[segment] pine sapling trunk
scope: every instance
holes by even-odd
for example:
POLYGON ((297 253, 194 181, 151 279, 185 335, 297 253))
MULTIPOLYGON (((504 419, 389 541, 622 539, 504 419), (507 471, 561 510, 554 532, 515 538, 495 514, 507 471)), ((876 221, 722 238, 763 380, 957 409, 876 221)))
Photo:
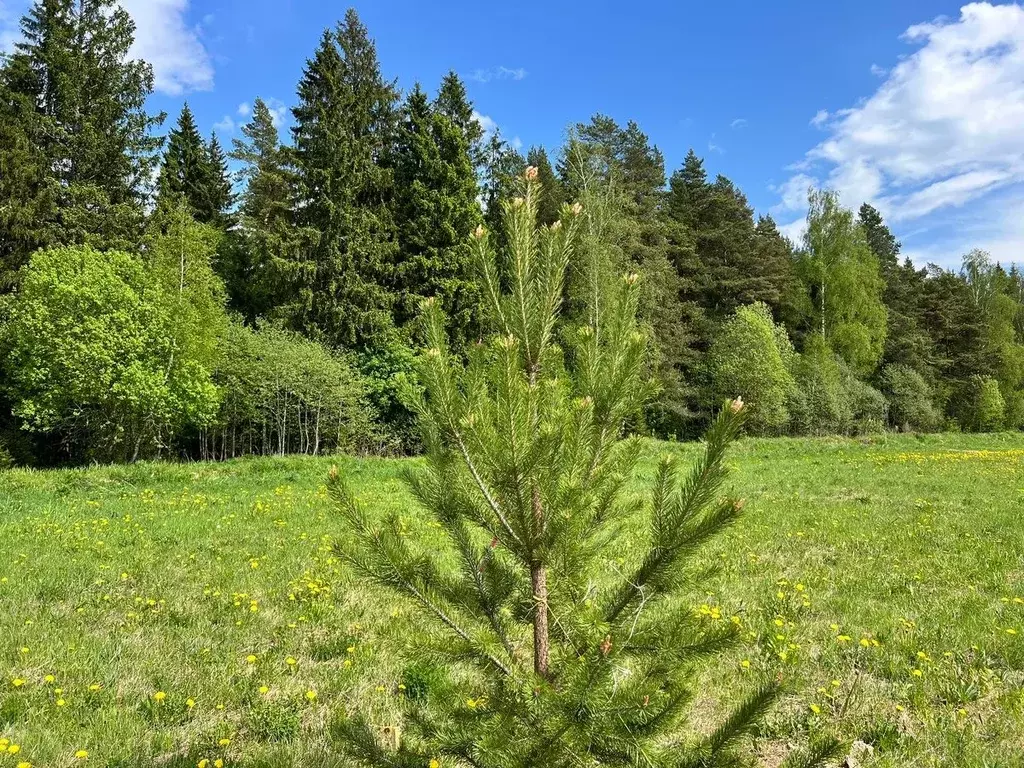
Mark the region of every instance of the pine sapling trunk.
MULTIPOLYGON (((534 602, 533 632, 534 636, 534 670, 539 676, 547 678, 549 674, 549 663, 550 651, 549 647, 547 575, 545 566, 538 558, 531 563, 531 580, 534 602)), ((535 483, 532 490, 532 507, 534 528, 539 534, 543 527, 543 511, 539 489, 535 483)))

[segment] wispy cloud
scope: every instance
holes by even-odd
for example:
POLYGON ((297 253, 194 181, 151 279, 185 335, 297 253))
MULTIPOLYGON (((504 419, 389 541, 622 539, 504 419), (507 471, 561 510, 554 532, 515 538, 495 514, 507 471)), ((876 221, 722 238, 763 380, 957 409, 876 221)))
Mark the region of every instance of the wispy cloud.
POLYGON ((716 134, 712 133, 710 138, 708 142, 708 151, 721 154, 725 154, 725 150, 716 142, 716 134))
POLYGON ((730 124, 730 128, 734 129, 745 128, 748 124, 748 120, 744 118, 737 118, 732 120, 730 124))
POLYGON ((216 132, 229 135, 235 132, 236 125, 232 117, 225 115, 221 120, 215 123, 213 127, 216 132))
POLYGON ((1018 253, 1024 253, 1024 228, 1008 223, 1000 207, 983 205, 995 191, 1004 190, 1024 202, 1024 69, 1024 6, 983 3, 966 4, 956 19, 941 18, 909 27, 902 38, 916 49, 888 70, 873 66, 871 70, 883 79, 875 92, 852 107, 832 112, 820 110, 810 122, 825 131, 826 137, 807 152, 791 180, 774 189, 782 197, 777 209, 803 215, 806 202, 797 199, 794 190, 812 178, 838 191, 845 205, 855 207, 865 200, 874 203, 892 223, 923 232, 913 237, 921 244, 940 237, 951 249, 961 244, 943 231, 939 218, 952 209, 976 219, 975 242, 1015 243, 1018 253))
POLYGON ((250 115, 251 111, 251 107, 246 101, 238 105, 237 114, 242 117, 246 117, 250 115))
POLYGON ((526 69, 521 67, 515 68, 511 68, 503 66, 497 66, 485 69, 481 68, 475 70, 467 76, 468 79, 479 83, 487 83, 493 80, 510 80, 519 81, 524 79, 528 74, 526 69))

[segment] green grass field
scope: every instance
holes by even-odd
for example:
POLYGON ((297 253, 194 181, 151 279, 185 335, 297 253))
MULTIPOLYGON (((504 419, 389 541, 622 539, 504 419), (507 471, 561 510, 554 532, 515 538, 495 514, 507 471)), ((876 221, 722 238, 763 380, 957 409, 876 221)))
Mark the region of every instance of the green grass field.
MULTIPOLYGON (((370 711, 385 729, 395 725, 402 661, 393 651, 422 632, 415 613, 349 576, 331 557, 330 542, 339 529, 322 485, 332 459, 288 458, 187 465, 150 464, 62 471, 0 473, 0 676, 0 766, 198 766, 298 766, 347 765, 330 742, 331 719, 354 707, 370 711)), ((829 729, 864 738, 875 750, 863 766, 1008 766, 1024 764, 1024 435, 950 435, 862 440, 747 440, 731 453, 734 487, 749 500, 746 517, 703 554, 716 568, 692 593, 694 608, 709 621, 739 621, 746 642, 705 674, 710 684, 695 713, 698 725, 720 711, 714 696, 738 695, 758 669, 778 669, 792 685, 755 746, 759 765, 774 766, 787 749, 785 734, 829 729)), ((338 459, 369 509, 406 515, 410 535, 427 541, 437 532, 403 489, 400 460, 338 459)), ((657 450, 693 452, 696 446, 653 445, 634 490, 651 478, 657 450)))

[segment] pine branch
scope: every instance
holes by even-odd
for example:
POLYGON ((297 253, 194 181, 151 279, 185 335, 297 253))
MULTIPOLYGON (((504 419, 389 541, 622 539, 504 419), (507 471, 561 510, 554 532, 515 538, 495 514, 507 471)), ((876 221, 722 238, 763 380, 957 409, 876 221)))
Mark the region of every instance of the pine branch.
POLYGON ((818 768, 824 765, 827 761, 839 759, 844 753, 847 746, 838 740, 830 738, 825 738, 814 742, 804 748, 795 750, 788 755, 779 768, 818 768))

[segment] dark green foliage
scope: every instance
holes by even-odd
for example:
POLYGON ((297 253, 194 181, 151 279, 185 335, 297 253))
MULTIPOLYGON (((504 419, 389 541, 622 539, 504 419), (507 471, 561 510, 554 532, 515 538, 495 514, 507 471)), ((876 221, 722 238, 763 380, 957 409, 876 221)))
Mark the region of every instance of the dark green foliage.
POLYGON ((869 247, 878 259, 883 275, 887 276, 899 267, 898 258, 901 248, 901 244, 885 224, 879 211, 869 204, 864 202, 858 212, 858 220, 864 232, 869 247))
POLYGON ((504 236, 500 229, 501 213, 500 201, 510 198, 514 193, 517 178, 527 167, 526 161, 518 151, 502 139, 496 130, 489 138, 483 150, 483 167, 481 191, 481 197, 483 201, 486 224, 500 237, 504 236))
POLYGON ((227 158, 215 134, 212 134, 207 145, 208 160, 211 171, 211 192, 210 197, 213 214, 209 223, 215 224, 224 230, 230 227, 233 222, 229 211, 235 203, 235 197, 227 162, 227 158))
POLYGON ((298 104, 293 109, 294 159, 299 183, 297 223, 316 235, 298 251, 294 269, 295 301, 287 310, 291 326, 312 338, 337 347, 365 348, 385 343, 393 328, 394 297, 389 289, 397 256, 396 228, 391 207, 394 188, 392 171, 382 161, 392 153, 397 125, 397 92, 393 83, 382 77, 374 43, 353 9, 334 31, 326 29, 314 57, 308 61, 298 88, 298 104))
POLYGON ((158 208, 172 207, 184 203, 197 221, 225 228, 227 223, 226 214, 232 202, 231 184, 227 171, 226 159, 215 136, 207 143, 202 138, 187 102, 183 107, 175 127, 169 135, 158 182, 158 208))
POLYGON ((560 180, 555 174, 546 151, 543 147, 531 147, 527 154, 526 161, 527 165, 537 168, 537 179, 541 186, 542 193, 538 205, 538 222, 546 227, 559 219, 561 208, 565 201, 565 191, 560 180))
POLYGON ((395 321, 401 328, 409 328, 424 297, 437 297, 449 320, 449 330, 456 345, 462 347, 474 338, 478 323, 478 290, 473 279, 469 235, 483 221, 477 198, 476 176, 463 129, 431 105, 418 85, 409 95, 402 110, 394 158, 395 194, 394 210, 398 224, 397 234, 400 256, 395 267, 392 285, 397 295, 394 309, 395 321))
MULTIPOLYGON (((329 488, 347 525, 336 551, 357 573, 410 600, 436 625, 430 654, 444 659, 450 680, 432 682, 440 695, 408 696, 406 718, 394 743, 385 743, 362 713, 337 722, 332 731, 355 763, 370 766, 425 766, 435 759, 444 765, 501 767, 610 765, 735 766, 737 748, 751 735, 778 692, 773 682, 757 686, 710 730, 680 738, 688 726, 694 671, 734 641, 736 632, 703 625, 679 597, 684 569, 701 546, 737 518, 743 503, 718 494, 726 474, 724 457, 743 420, 742 402, 732 402, 714 418, 702 452, 688 472, 670 457, 662 461, 651 494, 645 548, 616 575, 605 566, 620 524, 635 524, 638 503, 621 492, 638 459, 638 445, 621 437, 623 420, 639 408, 651 391, 644 381, 645 337, 637 323, 638 275, 605 283, 592 296, 566 350, 555 344, 564 280, 580 225, 580 213, 567 207, 554 227, 536 228, 539 189, 528 178, 526 194, 503 205, 510 250, 495 254, 488 232, 475 240, 494 335, 470 354, 468 365, 449 346, 438 301, 425 303, 428 344, 419 369, 426 391, 419 402, 428 462, 409 479, 413 490, 445 536, 425 551, 412 549, 397 515, 382 523, 364 513, 343 478, 333 471, 329 488)), ((422 659, 424 649, 408 649, 422 659)))
POLYGON ((296 221, 296 177, 287 152, 281 144, 271 111, 261 97, 254 101, 251 120, 242 129, 244 139, 234 139, 231 157, 243 164, 239 174, 245 186, 238 215, 238 228, 233 233, 221 267, 231 306, 252 324, 257 318, 274 316, 279 308, 290 306, 294 300, 295 279, 290 270, 298 263, 298 250, 312 239, 312 234, 299 228, 296 221))
POLYGON ((159 142, 149 131, 163 119, 146 114, 145 103, 154 82, 150 65, 127 57, 135 35, 132 18, 112 0, 37 0, 20 22, 23 39, 0 65, 0 272, 0 281, 10 284, 11 272, 26 263, 32 251, 44 246, 86 243, 100 247, 135 248, 140 241, 146 192, 159 142))
POLYGON ((476 117, 466 91, 465 86, 455 71, 450 71, 443 79, 433 106, 436 112, 446 117, 461 131, 474 168, 478 168, 484 164, 483 129, 476 117))
POLYGON ((730 180, 721 175, 709 184, 701 159, 691 149, 680 169, 673 173, 665 208, 667 215, 689 233, 693 243, 692 259, 686 265, 680 265, 694 285, 695 299, 711 318, 721 321, 741 305, 764 302, 779 316, 793 278, 793 265, 785 243, 772 224, 765 223, 759 233, 750 207, 744 195, 730 180))

